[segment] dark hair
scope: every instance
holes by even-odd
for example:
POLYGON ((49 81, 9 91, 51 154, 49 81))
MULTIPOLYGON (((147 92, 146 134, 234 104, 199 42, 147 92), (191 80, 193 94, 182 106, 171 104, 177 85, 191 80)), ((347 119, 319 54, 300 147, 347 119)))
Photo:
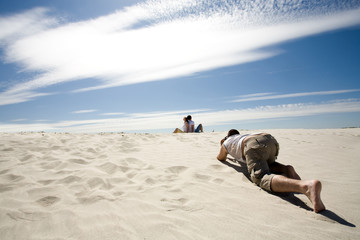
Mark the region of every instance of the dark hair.
POLYGON ((188 123, 188 121, 187 117, 182 118, 188 123))
POLYGON ((192 119, 191 115, 188 115, 187 118, 187 120, 191 120, 192 119))
POLYGON ((228 131, 228 135, 227 136, 229 137, 233 135, 240 134, 238 130, 234 129, 232 129, 228 131))

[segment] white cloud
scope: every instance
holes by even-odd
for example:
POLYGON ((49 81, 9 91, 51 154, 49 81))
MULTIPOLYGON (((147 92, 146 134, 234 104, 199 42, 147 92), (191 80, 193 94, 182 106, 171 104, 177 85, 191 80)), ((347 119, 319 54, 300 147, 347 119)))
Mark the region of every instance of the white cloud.
POLYGON ((34 99, 39 97, 51 95, 51 93, 37 93, 33 91, 21 91, 14 93, 8 92, 0 93, 0 105, 5 105, 18 103, 30 101, 34 99))
POLYGON ((334 113, 360 112, 360 102, 357 100, 339 100, 317 104, 306 104, 302 103, 270 106, 260 106, 255 108, 227 110, 221 111, 214 111, 203 109, 183 111, 178 111, 151 113, 142 113, 129 115, 119 118, 95 119, 72 121, 63 121, 54 123, 34 124, 0 124, 0 132, 40 131, 78 132, 85 132, 130 131, 161 130, 159 129, 174 129, 183 125, 182 119, 185 113, 192 113, 197 123, 203 123, 205 127, 224 125, 234 123, 238 124, 244 121, 251 121, 269 119, 274 119, 289 118, 334 113))
POLYGON ((20 122, 27 121, 27 119, 16 119, 12 120, 12 122, 20 122))
POLYGON ((109 113, 103 113, 100 115, 109 116, 123 115, 126 113, 122 112, 113 112, 109 113))
MULTIPOLYGON (((157 111, 159 112, 142 113, 138 113, 130 114, 129 117, 134 118, 150 118, 157 117, 176 116, 183 115, 183 116, 195 113, 197 113, 209 111, 209 109, 191 109, 189 110, 175 111, 161 112, 157 111)), ((180 119, 182 119, 181 117, 180 119)))
POLYGON ((25 12, 10 16, 0 17, 0 45, 7 44, 11 44, 11 41, 14 41, 20 39, 29 35, 33 35, 37 33, 42 32, 50 28, 55 26, 59 23, 57 19, 52 17, 47 16, 48 10, 44 8, 35 8, 25 12))
POLYGON ((2 33, 0 39, 4 44, 6 62, 20 64, 24 70, 39 73, 32 78, 12 86, 0 94, 0 105, 28 101, 36 97, 35 91, 52 85, 89 78, 98 79, 99 85, 85 87, 74 91, 85 91, 166 79, 184 76, 207 70, 264 59, 277 55, 280 52, 259 50, 272 45, 298 38, 359 24, 360 20, 360 9, 335 12, 328 6, 327 1, 320 2, 323 6, 317 13, 312 8, 302 9, 302 1, 283 1, 262 3, 255 1, 201 1, 191 0, 183 1, 162 0, 147 2, 123 9, 112 14, 91 20, 60 25, 42 9, 35 9, 26 13, 2 18, 0 28, 14 24, 18 19, 22 19, 22 24, 12 30, 8 27, 2 33), (26 34, 18 34, 26 29, 26 34))
POLYGON ((94 109, 89 109, 87 110, 80 110, 71 112, 71 113, 75 114, 79 114, 90 113, 98 111, 94 109))
POLYGON ((246 102, 250 101, 269 100, 274 99, 293 98, 298 97, 313 96, 326 95, 341 94, 355 92, 359 92, 360 90, 360 89, 352 89, 348 90, 342 90, 326 91, 308 92, 296 93, 288 94, 284 94, 272 95, 272 93, 261 93, 245 95, 241 96, 236 99, 231 101, 232 102, 246 102))
POLYGON ((292 117, 298 117, 332 113, 359 112, 360 110, 360 102, 356 100, 344 100, 340 101, 335 101, 317 104, 306 104, 302 103, 294 104, 288 104, 272 106, 262 106, 254 108, 220 111, 215 114, 211 113, 207 114, 200 114, 202 119, 206 119, 209 125, 220 125, 232 122, 251 120, 268 119, 274 119, 292 117))

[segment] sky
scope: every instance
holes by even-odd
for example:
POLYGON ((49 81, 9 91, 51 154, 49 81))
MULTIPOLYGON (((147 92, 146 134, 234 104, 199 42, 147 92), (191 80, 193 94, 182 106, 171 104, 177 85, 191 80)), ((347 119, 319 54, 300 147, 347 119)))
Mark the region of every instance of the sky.
POLYGON ((360 1, 320 0, 236 0, 98 0, 14 0, 10 1, 0 0, 0 132, 44 131, 55 132, 171 132, 177 127, 182 128, 184 116, 191 115, 196 125, 202 123, 205 131, 225 131, 229 129, 326 128, 360 127, 360 1))

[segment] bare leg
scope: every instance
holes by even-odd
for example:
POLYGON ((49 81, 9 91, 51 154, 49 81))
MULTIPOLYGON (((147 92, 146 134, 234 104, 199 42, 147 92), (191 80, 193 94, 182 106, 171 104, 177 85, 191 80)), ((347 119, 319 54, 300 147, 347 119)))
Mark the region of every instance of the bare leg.
POLYGON ((300 176, 296 173, 295 169, 290 165, 284 165, 278 162, 273 162, 269 167, 271 172, 277 174, 284 174, 289 178, 300 180, 301 180, 300 176))
POLYGON ((176 128, 173 133, 183 133, 183 131, 178 128, 176 128))
POLYGON ((296 173, 295 169, 290 165, 288 165, 286 166, 287 174, 286 172, 287 177, 294 179, 301 180, 300 176, 296 173))
POLYGON ((314 211, 315 212, 317 213, 323 210, 325 210, 325 207, 321 199, 320 195, 322 186, 321 187, 321 182, 317 180, 300 180, 288 178, 281 175, 277 175, 272 178, 271 185, 271 189, 275 192, 296 192, 305 194, 309 199, 312 202, 314 211))

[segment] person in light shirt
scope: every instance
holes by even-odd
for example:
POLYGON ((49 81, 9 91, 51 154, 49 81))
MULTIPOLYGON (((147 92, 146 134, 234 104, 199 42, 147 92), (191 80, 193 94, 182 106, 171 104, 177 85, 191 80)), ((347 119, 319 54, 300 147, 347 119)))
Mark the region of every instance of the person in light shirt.
POLYGON ((189 116, 183 118, 184 124, 182 130, 178 128, 175 129, 173 133, 194 133, 192 132, 198 133, 203 132, 203 128, 202 124, 199 124, 196 129, 195 126, 194 120, 193 122, 192 119, 191 115, 187 115, 189 116))
POLYGON ((325 209, 325 207, 320 196, 322 186, 320 180, 302 180, 293 167, 289 165, 284 165, 276 161, 279 151, 279 145, 274 137, 267 133, 257 133, 241 135, 236 129, 231 129, 226 137, 221 140, 221 147, 217 159, 221 161, 226 161, 228 153, 230 155, 238 161, 245 161, 252 181, 261 188, 271 192, 295 192, 305 194, 313 204, 313 210, 317 213, 325 209))
POLYGON ((203 128, 202 124, 199 124, 195 129, 195 124, 193 120, 192 122, 192 118, 191 115, 189 115, 185 118, 188 120, 189 129, 188 127, 188 132, 197 132, 195 133, 203 132, 203 128))
POLYGON ((182 130, 178 128, 175 129, 173 133, 183 133, 188 132, 189 126, 189 122, 186 117, 183 118, 184 124, 184 126, 183 124, 182 130))

